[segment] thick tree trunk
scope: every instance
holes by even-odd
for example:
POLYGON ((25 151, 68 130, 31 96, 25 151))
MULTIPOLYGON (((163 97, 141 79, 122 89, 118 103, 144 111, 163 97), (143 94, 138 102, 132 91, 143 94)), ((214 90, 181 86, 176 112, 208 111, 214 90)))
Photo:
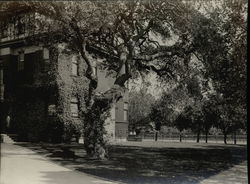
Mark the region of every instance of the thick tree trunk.
POLYGON ((180 132, 179 139, 181 143, 182 141, 182 132, 180 132))
POLYGON ((108 113, 112 106, 112 103, 114 103, 113 99, 108 96, 104 97, 106 98, 96 98, 94 103, 90 111, 85 115, 84 130, 85 130, 84 135, 84 145, 88 156, 96 158, 104 159, 105 158, 107 153, 106 146, 106 141, 104 138, 104 136, 106 132, 104 125, 105 121, 108 116, 108 113))
POLYGON ((105 141, 103 137, 104 132, 105 132, 103 124, 104 124, 104 120, 100 119, 97 119, 97 117, 91 117, 91 115, 85 119, 84 126, 85 130, 84 135, 84 146, 88 156, 95 158, 97 158, 104 159, 106 156, 106 145, 105 141))
POLYGON ((94 103, 89 111, 85 114, 84 129, 85 133, 84 134, 84 145, 88 156, 100 159, 105 159, 107 155, 106 144, 107 141, 104 138, 106 131, 104 127, 105 120, 106 120, 109 114, 109 112, 113 104, 114 103, 122 97, 126 89, 126 88, 122 86, 114 85, 114 86, 103 94, 99 96, 95 96, 94 103))

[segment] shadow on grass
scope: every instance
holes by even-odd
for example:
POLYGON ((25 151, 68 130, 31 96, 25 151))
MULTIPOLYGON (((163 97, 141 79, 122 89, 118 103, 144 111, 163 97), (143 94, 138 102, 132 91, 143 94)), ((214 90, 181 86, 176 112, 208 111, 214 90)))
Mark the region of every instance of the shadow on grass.
POLYGON ((148 183, 160 183, 164 184, 169 183, 177 184, 181 183, 190 184, 200 183, 199 182, 224 170, 230 169, 233 165, 241 163, 247 159, 247 151, 246 146, 231 146, 213 145, 188 148, 178 148, 164 147, 164 148, 132 146, 122 146, 114 145, 109 148, 109 159, 104 161, 100 160, 95 160, 87 158, 82 145, 71 145, 35 144, 26 143, 28 144, 17 144, 19 145, 27 147, 47 157, 53 161, 57 162, 65 166, 91 175, 118 182, 131 184, 148 183))

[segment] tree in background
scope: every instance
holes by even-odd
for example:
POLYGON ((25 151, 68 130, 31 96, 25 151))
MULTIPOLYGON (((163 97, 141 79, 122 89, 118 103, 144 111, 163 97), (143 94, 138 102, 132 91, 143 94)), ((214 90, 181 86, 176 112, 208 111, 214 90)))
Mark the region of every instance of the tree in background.
POLYGON ((154 123, 154 127, 153 125, 155 132, 155 141, 159 140, 158 139, 158 132, 160 131, 161 127, 165 122, 165 121, 164 117, 165 118, 163 114, 165 109, 163 109, 161 108, 159 103, 160 102, 156 103, 151 107, 151 113, 149 114, 150 120, 154 123))
POLYGON ((159 131, 162 126, 172 126, 176 125, 174 123, 179 114, 183 111, 188 104, 192 103, 192 99, 189 97, 187 88, 183 85, 179 85, 169 92, 163 92, 162 96, 159 98, 155 104, 153 104, 151 114, 150 112, 150 117, 153 122, 155 122, 156 128, 157 126, 156 133, 159 131))
POLYGON ((204 117, 203 126, 203 131, 205 134, 205 141, 207 144, 208 140, 208 137, 209 131, 213 126, 215 127, 218 123, 218 113, 217 113, 215 108, 216 106, 216 100, 211 97, 210 96, 209 100, 205 101, 202 108, 203 113, 204 117))
POLYGON ((129 92, 129 107, 128 111, 129 117, 129 127, 132 131, 136 131, 136 135, 140 133, 142 129, 146 129, 149 126, 150 122, 149 115, 151 112, 151 106, 154 104, 155 100, 153 96, 149 93, 148 93, 146 88, 144 87, 139 90, 140 91, 133 90, 129 92))
POLYGON ((194 31, 193 32, 194 44, 197 49, 194 53, 197 57, 204 65, 207 77, 211 78, 214 89, 219 97, 214 101, 218 101, 213 104, 214 112, 218 112, 220 117, 217 125, 222 131, 224 135, 224 142, 226 143, 227 134, 237 130, 240 125, 246 122, 246 97, 246 56, 247 56, 246 52, 247 24, 246 20, 247 10, 247 1, 243 0, 239 1, 223 1, 214 6, 210 1, 205 4, 202 4, 205 9, 205 16, 197 16, 193 21, 196 26, 193 26, 194 31))
POLYGON ((234 123, 233 126, 234 126, 233 129, 234 140, 234 144, 236 144, 237 140, 236 135, 237 137, 237 130, 238 132, 241 128, 241 130, 245 130, 246 132, 247 128, 247 112, 245 108, 246 107, 238 106, 237 109, 234 109, 234 113, 235 113, 232 118, 234 123))
POLYGON ((184 110, 176 119, 174 122, 174 126, 179 130, 180 134, 180 142, 182 142, 182 134, 183 130, 190 128, 192 122, 191 122, 189 117, 186 116, 188 115, 184 113, 188 110, 184 110))

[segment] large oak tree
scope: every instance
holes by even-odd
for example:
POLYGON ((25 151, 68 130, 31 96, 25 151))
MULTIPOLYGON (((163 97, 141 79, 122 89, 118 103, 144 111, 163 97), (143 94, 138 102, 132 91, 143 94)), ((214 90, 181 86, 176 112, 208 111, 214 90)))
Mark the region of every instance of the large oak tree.
POLYGON ((78 52, 86 64, 86 71, 85 76, 88 80, 88 93, 85 100, 86 106, 84 125, 84 138, 85 148, 89 156, 100 157, 105 156, 104 123, 112 104, 121 98, 126 90, 125 84, 131 77, 135 77, 140 73, 154 72, 158 75, 167 79, 175 76, 176 62, 181 62, 188 63, 190 59, 190 55, 193 50, 187 32, 189 29, 189 19, 192 12, 189 6, 179 1, 136 1, 64 1, 59 2, 55 1, 51 2, 5 2, 1 3, 1 19, 7 19, 10 12, 15 12, 19 9, 25 10, 36 13, 35 25, 41 25, 39 28, 39 33, 33 31, 32 40, 48 44, 65 43, 68 49, 75 52, 78 52), (90 56, 91 54, 89 48, 96 51, 96 54, 103 57, 103 68, 109 71, 115 79, 112 87, 101 94, 97 94, 96 90, 98 83, 98 79, 94 73, 93 67, 94 63, 90 56), (167 40, 172 40, 176 39, 172 44, 168 44, 167 40))

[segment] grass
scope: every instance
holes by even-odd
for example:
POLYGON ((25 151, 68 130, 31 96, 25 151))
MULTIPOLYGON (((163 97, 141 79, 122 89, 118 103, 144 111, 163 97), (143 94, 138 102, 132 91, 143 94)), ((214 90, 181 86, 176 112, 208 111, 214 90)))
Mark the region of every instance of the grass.
MULTIPOLYGON (((118 182, 131 184, 148 183, 188 183, 198 183, 203 180, 230 168, 247 160, 247 151, 246 146, 215 144, 206 144, 202 143, 198 144, 192 143, 177 143, 155 142, 152 141, 148 142, 130 142, 114 144, 109 147, 109 160, 94 160, 87 157, 84 150, 83 145, 79 144, 66 145, 62 144, 34 144, 26 143, 21 145, 29 148, 45 156, 51 160, 67 167, 73 169, 109 180, 118 182)), ((243 175, 246 173, 239 173, 236 175, 243 175)))

